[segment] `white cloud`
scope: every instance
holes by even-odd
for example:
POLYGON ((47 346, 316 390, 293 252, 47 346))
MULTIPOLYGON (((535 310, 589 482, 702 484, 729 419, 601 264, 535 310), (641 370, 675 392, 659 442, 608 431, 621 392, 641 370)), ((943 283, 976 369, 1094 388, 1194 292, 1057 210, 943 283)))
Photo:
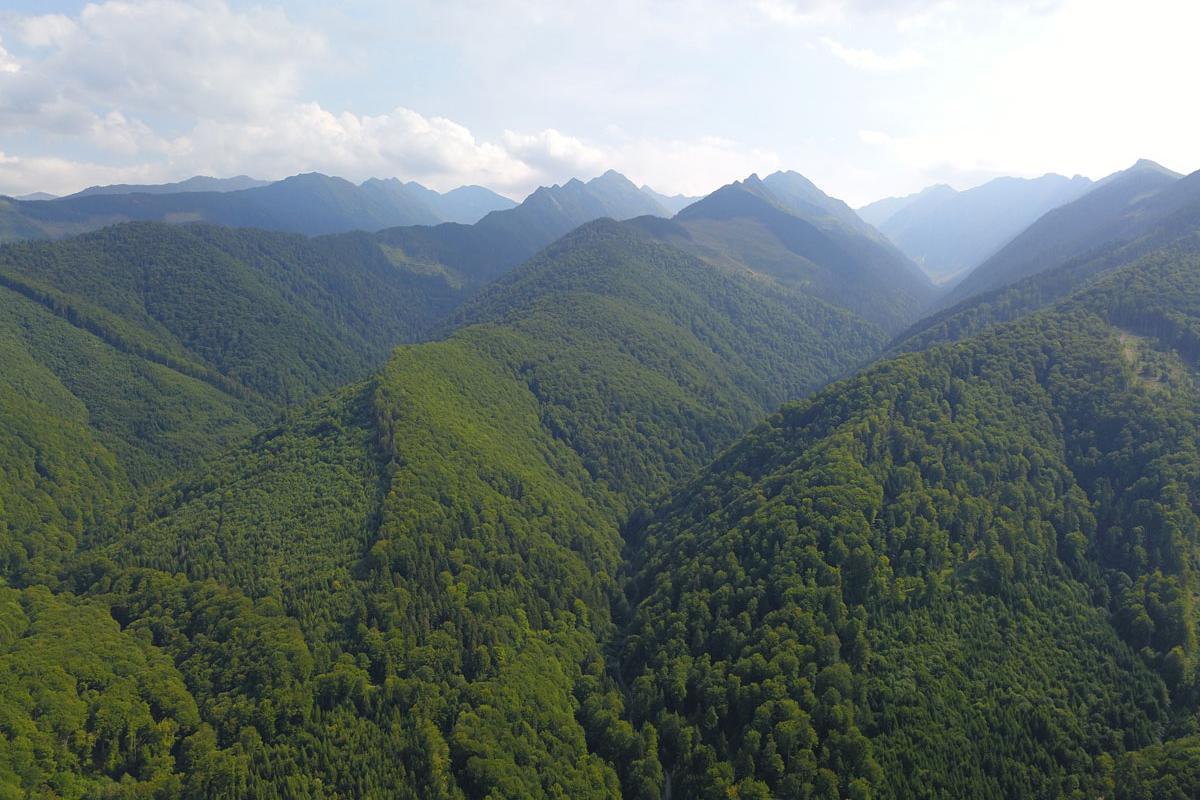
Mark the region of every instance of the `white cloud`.
POLYGON ((914 189, 934 180, 963 181, 997 173, 1083 172, 1094 177, 1145 154, 1178 169, 1192 168, 1200 108, 1186 101, 1191 65, 1189 33, 1200 27, 1199 6, 1174 0, 1144 0, 1135 12, 1115 0, 772 0, 683 0, 654 4, 617 0, 603 8, 545 0, 498 0, 492 5, 414 2, 397 11, 384 0, 360 0, 351 12, 272 0, 103 0, 66 15, 0 13, 0 147, 8 154, 0 174, 0 191, 71 190, 93 182, 176 179, 200 172, 278 177, 312 169, 359 178, 396 175, 444 189, 457 183, 485 183, 515 196, 538 185, 615 168, 662 191, 700 192, 733 178, 786 166, 806 172, 828 190, 854 199, 914 189), (330 85, 334 73, 346 83, 344 95, 330 85), (835 57, 854 68, 831 69, 835 57))
POLYGON ((852 48, 828 37, 824 37, 820 40, 836 58, 855 68, 869 71, 886 72, 906 70, 920 66, 925 62, 923 57, 913 49, 907 48, 894 55, 883 55, 867 48, 852 48))
POLYGON ((198 173, 220 175, 244 173, 275 179, 303 171, 319 171, 359 180, 374 176, 400 176, 443 189, 466 183, 482 183, 518 196, 540 184, 593 175, 613 166, 669 190, 697 191, 778 163, 778 157, 719 139, 657 140, 610 134, 607 142, 588 141, 552 128, 529 132, 506 130, 494 141, 481 140, 460 122, 399 106, 378 115, 335 110, 303 96, 304 79, 310 71, 327 68, 336 58, 324 38, 290 21, 281 9, 234 10, 223 0, 112 0, 85 6, 76 17, 57 14, 19 17, 10 26, 27 50, 21 63, 0 48, 0 135, 35 134, 91 155, 74 159, 8 152, 0 165, 0 191, 19 193, 42 190, 63 194, 93 183, 171 180, 198 173))
POLYGON ((227 174, 247 171, 273 179, 300 171, 319 170, 357 180, 373 176, 400 176, 443 188, 468 182, 485 182, 499 189, 515 189, 535 180, 539 172, 500 145, 477 140, 467 128, 448 119, 424 116, 403 106, 381 115, 358 115, 348 112, 334 113, 311 101, 284 109, 268 118, 251 122, 205 120, 171 146, 175 160, 188 165, 187 170, 227 174))
POLYGON ((114 109, 127 116, 178 114, 227 118, 254 118, 298 97, 303 72, 324 55, 327 45, 320 35, 290 23, 283 11, 263 9, 235 12, 222 0, 146 0, 142 2, 112 1, 86 5, 75 19, 56 14, 21 18, 15 23, 21 40, 35 51, 19 71, 0 72, 0 131, 52 127, 56 123, 65 125, 64 132, 77 132, 114 109))
POLYGON ((7 73, 12 74, 20 71, 20 64, 0 43, 0 73, 7 73))
POLYGON ((587 174, 605 170, 608 156, 603 150, 587 144, 575 137, 565 135, 555 129, 548 129, 536 134, 522 134, 505 130, 502 141, 507 152, 534 168, 548 174, 587 174))
POLYGON ((33 47, 62 46, 74 34, 78 32, 78 25, 73 19, 61 14, 49 14, 24 18, 19 21, 18 26, 21 40, 26 44, 33 47))
POLYGON ((159 182, 170 180, 173 176, 163 172, 161 165, 152 163, 137 165, 114 166, 85 161, 43 156, 14 156, 0 151, 0 194, 19 195, 37 191, 44 191, 59 195, 71 193, 87 186, 129 182, 136 183, 159 182))

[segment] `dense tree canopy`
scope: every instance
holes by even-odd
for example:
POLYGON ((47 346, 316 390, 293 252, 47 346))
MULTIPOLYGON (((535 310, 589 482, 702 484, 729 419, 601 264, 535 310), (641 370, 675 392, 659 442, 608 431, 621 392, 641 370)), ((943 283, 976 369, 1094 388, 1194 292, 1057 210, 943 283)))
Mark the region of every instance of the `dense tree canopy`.
MULTIPOLYGON (((304 238, 221 229, 128 225, 81 240, 0 250, 0 696, 0 796, 218 798, 1191 797, 1200 778, 1196 628, 1200 259, 1183 243, 1120 268, 1088 271, 1088 289, 1036 314, 852 371, 885 343, 883 328, 809 290, 792 255, 774 272, 677 245, 680 226, 645 220, 586 224, 470 299, 438 236, 304 238)), ((885 311, 894 325, 911 297, 885 311)))
POLYGON ((1192 335, 1200 305, 1200 259, 1163 253, 1113 275, 1094 290, 1064 306, 961 343, 887 361, 800 404, 788 406, 739 443, 636 532, 632 596, 637 605, 621 657, 634 723, 655 725, 665 768, 690 796, 774 796, 1085 797, 1108 791, 1116 758, 1126 771, 1165 759, 1162 749, 1123 754, 1195 730, 1197 520, 1192 504, 1199 487, 1192 335))

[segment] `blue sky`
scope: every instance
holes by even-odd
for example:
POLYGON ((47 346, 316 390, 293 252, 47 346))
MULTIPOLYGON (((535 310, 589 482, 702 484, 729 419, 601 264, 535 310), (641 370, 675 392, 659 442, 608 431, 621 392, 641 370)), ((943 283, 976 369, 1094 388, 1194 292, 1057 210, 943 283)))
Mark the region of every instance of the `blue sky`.
POLYGON ((7 0, 0 12, 0 193, 68 192, 90 184, 246 173, 270 179, 313 169, 358 180, 371 176, 413 178, 439 189, 478 182, 518 198, 535 186, 615 168, 664 192, 700 193, 750 173, 794 168, 854 205, 942 181, 963 189, 1000 174, 1032 176, 1051 171, 1099 177, 1148 156, 1182 172, 1200 168, 1200 111, 1192 100, 1199 4, 1174 0, 1122 3, 1103 0, 670 0, 591 3, 542 0, 245 3, 234 0, 114 0, 92 3, 7 0))

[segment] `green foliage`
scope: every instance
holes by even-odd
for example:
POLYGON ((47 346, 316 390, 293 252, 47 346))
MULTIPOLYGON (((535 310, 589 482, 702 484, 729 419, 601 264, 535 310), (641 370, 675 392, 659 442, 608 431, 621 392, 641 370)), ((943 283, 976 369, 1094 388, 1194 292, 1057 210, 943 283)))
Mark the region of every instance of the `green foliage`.
POLYGON ((1184 800, 1200 795, 1200 738, 1189 736, 1129 753, 1117 760, 1107 783, 1115 800, 1184 800))
POLYGON ((137 635, 121 630, 103 605, 35 588, 22 591, 0 588, 0 759, 0 796, 63 798, 106 797, 179 797, 184 783, 174 751, 190 743, 201 725, 197 708, 172 660, 137 635))
POLYGON ((420 318, 389 311, 388 275, 444 287, 470 276, 421 253, 439 240, 348 236, 315 241, 220 230, 139 226, 98 234, 94 250, 111 279, 87 277, 68 249, 30 250, 42 266, 10 265, 0 327, 1 558, 8 582, 53 586, 0 591, 0 790, 12 796, 242 798, 1060 797, 1190 795, 1196 777, 1198 484, 1196 363, 1200 363, 1200 258, 1168 250, 1108 275, 1066 304, 964 341, 888 360, 783 410, 740 438, 768 410, 846 373, 882 343, 880 329, 766 271, 738 269, 669 244, 671 223, 641 220, 587 224, 463 305, 442 341, 399 346, 379 371, 285 414, 239 445, 234 439, 261 415, 359 376, 376 350, 425 328, 440 313, 433 299, 420 318), (219 298, 224 283, 255 298, 208 327, 172 286, 219 298), (210 278, 138 281, 189 264, 193 246, 219 260, 210 278), (353 264, 379 264, 380 273, 348 271, 336 258, 360 248, 353 264), (224 341, 229 329, 269 338, 276 325, 278 341, 224 341))
POLYGON ((132 223, 63 242, 11 245, 0 249, 0 564, 0 575, 23 583, 47 579, 85 534, 100 542, 113 532, 107 520, 135 491, 232 447, 285 407, 367 375, 397 342, 416 339, 464 295, 441 276, 420 275, 394 263, 371 238, 356 234, 313 240, 278 233, 132 223))
MULTIPOLYGON (((620 523, 630 508, 697 468, 778 400, 824 381, 866 356, 882 340, 878 331, 843 312, 756 278, 727 274, 645 236, 637 227, 606 222, 586 227, 489 290, 460 315, 464 327, 442 342, 398 348, 382 372, 286 419, 189 476, 143 495, 114 540, 93 542, 110 562, 97 577, 86 559, 73 569, 78 587, 107 597, 121 620, 155 631, 154 642, 181 658, 175 635, 158 632, 167 603, 123 600, 126 566, 178 572, 191 581, 215 580, 283 609, 303 632, 314 670, 297 684, 312 710, 254 726, 276 778, 247 744, 247 794, 267 792, 286 775, 310 775, 329 791, 360 797, 402 784, 419 796, 589 797, 648 796, 664 784, 654 727, 628 725, 619 692, 604 672, 603 645, 615 635, 610 611, 621 561, 620 523)), ((252 712, 225 722, 226 706, 210 700, 208 671, 221 670, 228 653, 204 651, 186 658, 207 672, 183 671, 220 748, 236 748, 252 712)), ((181 634, 193 643, 215 637, 209 624, 181 634)))
POLYGON ((1154 346, 1189 363, 1200 288, 1198 260, 1165 256, 1128 267, 1070 305, 956 345, 888 361, 801 404, 788 406, 714 464, 636 533, 635 613, 624 644, 623 670, 631 688, 632 717, 657 727, 666 768, 691 797, 765 788, 781 796, 847 796, 867 790, 881 796, 1089 796, 1100 789, 1098 756, 1152 744, 1167 724, 1193 728, 1198 524, 1191 501, 1199 488, 1195 394, 1186 380, 1165 391, 1130 360, 1126 330, 1154 340, 1154 346))
POLYGON ((201 378, 234 393, 259 395, 277 404, 301 401, 366 375, 397 342, 415 339, 456 302, 461 292, 446 285, 442 277, 414 274, 395 264, 369 236, 349 235, 314 240, 267 232, 143 223, 118 226, 61 242, 10 245, 0 250, 0 272, 4 285, 42 303, 74 324, 123 349, 201 378))
MULTIPOLYGON (((914 263, 838 201, 832 201, 809 183, 806 192, 820 195, 818 207, 789 191, 787 175, 777 174, 761 182, 754 176, 724 187, 678 213, 674 226, 658 226, 667 240, 702 259, 737 270, 749 269, 854 313, 892 333, 912 321, 934 297, 934 287, 914 263)), ((791 176, 806 184, 805 180, 792 172, 791 176)))

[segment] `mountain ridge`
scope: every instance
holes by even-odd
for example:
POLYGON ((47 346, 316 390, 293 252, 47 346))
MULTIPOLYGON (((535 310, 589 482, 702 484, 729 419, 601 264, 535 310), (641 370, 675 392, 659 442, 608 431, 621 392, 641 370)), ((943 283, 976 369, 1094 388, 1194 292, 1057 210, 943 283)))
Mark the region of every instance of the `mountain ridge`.
POLYGON ((940 304, 947 306, 987 289, 997 288, 1042 271, 1086 249, 1102 246, 1129 235, 1140 223, 1129 215, 1135 215, 1142 202, 1181 177, 1144 158, 1127 169, 1113 174, 1098 182, 1093 189, 1072 202, 1049 211, 968 274, 941 299, 940 304))

